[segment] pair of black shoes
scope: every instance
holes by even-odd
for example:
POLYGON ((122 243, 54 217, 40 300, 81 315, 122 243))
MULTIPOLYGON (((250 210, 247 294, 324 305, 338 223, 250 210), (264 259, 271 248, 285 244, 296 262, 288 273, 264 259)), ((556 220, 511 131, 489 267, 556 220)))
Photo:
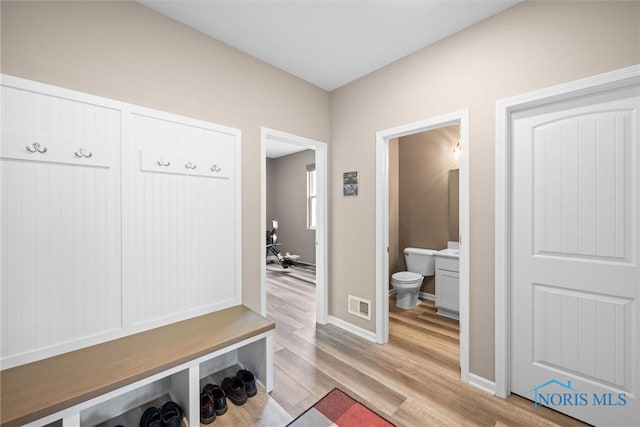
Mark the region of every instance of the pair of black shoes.
POLYGON ((152 407, 146 409, 143 414, 140 421, 140 427, 181 427, 182 422, 182 410, 178 404, 172 401, 169 401, 160 408, 152 407))
POLYGON ((217 415, 223 415, 228 409, 226 400, 226 396, 223 390, 220 386, 212 384, 206 384, 203 388, 200 398, 200 422, 204 424, 209 424, 215 421, 217 415))
POLYGON ((254 375, 248 370, 241 369, 237 372, 236 376, 224 378, 221 385, 227 397, 236 405, 242 405, 246 402, 248 397, 254 397, 257 393, 256 383, 254 375))

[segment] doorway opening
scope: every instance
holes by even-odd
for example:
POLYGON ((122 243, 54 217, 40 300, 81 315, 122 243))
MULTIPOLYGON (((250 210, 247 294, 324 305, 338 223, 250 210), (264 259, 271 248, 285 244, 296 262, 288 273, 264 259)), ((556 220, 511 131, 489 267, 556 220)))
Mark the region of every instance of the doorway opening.
POLYGON ((469 337, 469 209, 469 149, 468 144, 469 126, 468 109, 405 125, 377 132, 376 137, 376 314, 376 342, 383 344, 389 341, 389 263, 390 229, 389 218, 390 195, 389 186, 389 171, 390 141, 396 138, 400 138, 433 130, 457 125, 459 129, 459 278, 459 324, 460 331, 459 340, 461 377, 465 382, 469 382, 469 357, 468 353, 469 337))
MULTIPOLYGON (((316 307, 316 323, 326 324, 328 320, 327 251, 328 246, 327 219, 327 145, 319 141, 267 128, 262 128, 261 149, 261 240, 264 245, 261 258, 261 314, 266 316, 267 310, 266 300, 267 286, 267 260, 273 260, 272 268, 288 274, 296 274, 299 278, 312 277, 315 281, 316 307), (303 243, 297 251, 315 255, 302 255, 289 252, 284 241, 277 237, 283 235, 283 227, 292 227, 293 219, 284 221, 280 218, 267 216, 267 162, 269 157, 277 156, 279 151, 300 157, 297 161, 305 163, 299 179, 298 186, 304 187, 300 200, 296 200, 296 204, 303 205, 302 209, 297 209, 305 225, 301 226, 304 234, 316 234, 309 244, 314 247, 305 248, 303 243), (307 149, 312 151, 309 157, 305 157, 307 149), (316 274, 309 274, 312 270, 316 274)), ((285 185, 274 190, 286 201, 288 190, 285 185)), ((286 214, 290 213, 287 206, 281 206, 286 214)), ((296 233, 284 233, 291 239, 296 233)))

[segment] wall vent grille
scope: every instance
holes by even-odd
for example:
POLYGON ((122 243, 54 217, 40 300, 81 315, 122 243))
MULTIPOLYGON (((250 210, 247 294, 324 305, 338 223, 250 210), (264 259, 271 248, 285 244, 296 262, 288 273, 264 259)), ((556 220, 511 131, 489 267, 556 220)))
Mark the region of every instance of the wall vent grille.
POLYGON ((368 320, 371 320, 371 314, 370 312, 371 302, 372 301, 350 295, 348 295, 348 312, 356 316, 361 317, 368 320))

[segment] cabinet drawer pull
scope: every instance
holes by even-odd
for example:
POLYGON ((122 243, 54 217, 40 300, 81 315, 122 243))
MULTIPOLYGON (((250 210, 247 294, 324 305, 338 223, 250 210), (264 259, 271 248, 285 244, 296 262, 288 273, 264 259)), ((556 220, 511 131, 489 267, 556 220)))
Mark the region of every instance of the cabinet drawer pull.
POLYGON ((163 159, 161 159, 157 161, 157 163, 159 166, 163 166, 166 167, 170 166, 171 162, 167 160, 163 159))
POLYGON ((195 165, 195 164, 191 162, 187 162, 185 165, 186 168, 189 169, 193 170, 196 169, 197 165, 195 165))
POLYGON ((27 146, 25 147, 27 151, 27 152, 32 153, 43 153, 47 152, 47 147, 42 147, 40 143, 36 142, 33 142, 32 146, 27 146))
POLYGON ((80 148, 78 151, 74 152, 76 158, 91 158, 92 156, 92 152, 88 152, 88 153, 83 149, 85 148, 80 148))
POLYGON ((222 169, 215 164, 213 164, 212 168, 211 166, 211 171, 214 172, 220 172, 221 170, 222 169))

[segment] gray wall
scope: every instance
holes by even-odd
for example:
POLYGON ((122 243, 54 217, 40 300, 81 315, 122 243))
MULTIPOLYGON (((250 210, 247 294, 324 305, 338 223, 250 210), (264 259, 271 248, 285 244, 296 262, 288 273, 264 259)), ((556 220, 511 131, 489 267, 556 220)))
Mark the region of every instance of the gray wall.
POLYGON ((306 168, 308 164, 315 163, 315 153, 312 149, 273 159, 267 159, 267 182, 266 195, 267 205, 266 230, 272 230, 272 219, 277 218, 279 222, 278 237, 278 243, 284 244, 278 248, 284 253, 288 252, 292 254, 300 255, 300 260, 315 264, 315 230, 307 230, 307 207, 306 168))
POLYGON ((272 228, 272 224, 271 220, 276 216, 275 208, 276 204, 276 195, 273 191, 274 187, 275 172, 274 168, 276 167, 275 163, 277 159, 271 158, 266 158, 266 226, 267 234, 272 228))

